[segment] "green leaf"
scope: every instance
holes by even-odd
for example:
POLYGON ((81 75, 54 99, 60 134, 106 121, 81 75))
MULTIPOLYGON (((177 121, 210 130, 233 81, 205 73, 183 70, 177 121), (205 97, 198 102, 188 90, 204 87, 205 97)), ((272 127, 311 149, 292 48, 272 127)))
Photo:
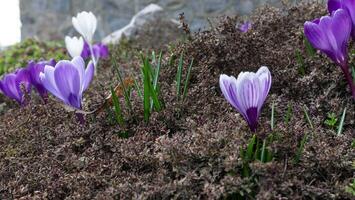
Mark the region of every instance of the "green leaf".
POLYGON ((316 51, 312 46, 306 37, 304 37, 304 43, 306 47, 306 51, 308 55, 308 56, 313 57, 314 57, 314 56, 316 53, 316 51))
POLYGON ((117 123, 121 126, 125 125, 124 124, 124 119, 122 114, 122 110, 120 105, 119 100, 112 86, 111 87, 111 93, 114 107, 115 111, 115 115, 117 123))
POLYGON ((275 103, 274 100, 272 104, 271 119, 271 123, 270 121, 271 125, 271 129, 273 132, 275 123, 274 119, 275 107, 275 103))
POLYGON ((300 50, 296 50, 296 59, 299 66, 298 70, 301 75, 304 76, 305 74, 305 65, 303 56, 301 54, 300 50))
POLYGON ((338 127, 337 136, 341 135, 343 128, 345 119, 346 111, 347 110, 345 106, 340 122, 340 123, 338 127))
POLYGON ((177 91, 177 98, 179 101, 180 96, 181 88, 180 90, 181 84, 182 71, 183 65, 183 54, 181 54, 179 61, 177 72, 176 81, 177 86, 176 91, 177 89, 176 93, 177 91))
POLYGON ((127 106, 131 114, 133 112, 132 107, 130 96, 130 92, 128 91, 130 91, 126 86, 124 82, 120 72, 118 66, 116 59, 116 58, 111 59, 113 60, 114 66, 116 70, 117 74, 118 81, 119 81, 122 86, 123 91, 125 99, 126 106, 127 106))
POLYGON ((286 115, 284 119, 286 124, 288 124, 292 116, 292 105, 289 103, 288 102, 288 107, 286 115))
POLYGON ((183 98, 183 102, 186 97, 188 90, 188 86, 190 79, 191 70, 193 65, 194 60, 193 58, 189 66, 187 74, 185 80, 184 87, 183 98))
POLYGON ((304 147, 306 143, 308 138, 308 134, 304 134, 304 135, 301 141, 299 148, 297 150, 296 155, 294 159, 294 163, 298 163, 299 162, 304 149, 304 147))
POLYGON ((264 139, 263 142, 261 154, 261 162, 265 163, 266 161, 266 150, 267 152, 266 147, 266 139, 264 139))
POLYGON ((150 102, 150 97, 151 93, 150 90, 150 86, 151 82, 150 81, 150 77, 148 69, 147 70, 145 59, 144 60, 143 67, 142 72, 143 70, 143 87, 143 97, 144 115, 144 119, 147 123, 149 120, 150 115, 151 111, 150 102))
POLYGON ((256 135, 253 135, 253 136, 250 142, 248 143, 247 148, 246 156, 246 160, 252 160, 254 156, 253 157, 254 151, 254 147, 256 143, 256 135))
POLYGON ((310 125, 311 129, 314 129, 314 127, 310 118, 307 111, 307 107, 305 106, 303 106, 304 113, 308 123, 310 125))

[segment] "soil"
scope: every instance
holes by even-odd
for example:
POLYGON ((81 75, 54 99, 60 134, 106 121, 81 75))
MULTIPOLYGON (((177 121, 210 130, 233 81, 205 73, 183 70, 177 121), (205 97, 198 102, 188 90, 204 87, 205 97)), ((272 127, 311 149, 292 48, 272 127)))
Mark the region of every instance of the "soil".
MULTIPOLYGON (((125 108, 126 127, 118 126, 112 118, 112 108, 86 116, 86 125, 79 125, 73 113, 67 112, 55 98, 51 98, 47 104, 43 104, 35 96, 27 107, 21 108, 13 102, 0 97, 7 103, 0 116, 0 199, 236 199, 242 197, 246 199, 350 199, 354 198, 344 190, 355 177, 354 168, 355 150, 352 144, 354 140, 355 111, 353 99, 340 69, 327 58, 319 53, 313 57, 307 55, 304 42, 303 22, 327 14, 324 6, 313 3, 278 9, 266 6, 252 15, 253 28, 246 33, 241 33, 235 25, 241 21, 241 17, 222 17, 219 24, 206 31, 194 34, 187 40, 174 45, 165 53, 159 81, 161 94, 165 107, 162 111, 153 113, 148 123, 144 122, 142 103, 136 92, 133 92, 133 114, 125 108), (264 106, 256 135, 262 138, 273 135, 275 139, 269 147, 274 156, 272 162, 264 163, 257 161, 250 164, 252 175, 244 178, 239 172, 243 163, 239 149, 245 148, 252 135, 241 115, 236 112, 223 97, 218 85, 219 74, 236 75, 242 71, 255 71, 262 65, 268 66, 272 74, 273 82, 269 96, 264 106), (187 99, 182 102, 177 100, 175 81, 177 62, 173 65, 167 65, 171 54, 179 55, 183 52, 185 56, 184 77, 188 63, 194 59, 187 99), (345 106, 347 110, 343 132, 340 136, 336 136, 336 129, 327 126, 324 122, 330 112, 336 113, 339 120, 345 106), (305 133, 309 136, 299 162, 292 162, 305 133), (297 49, 304 57, 305 75, 299 72, 301 67, 296 58, 297 49), (271 130, 270 125, 271 105, 275 102, 275 129, 271 130), (289 105, 293 110, 289 122, 284 121, 289 105), (304 107, 308 112, 313 128, 306 121, 304 107)), ((140 67, 139 50, 131 49, 124 53, 115 46, 111 59, 101 62, 96 78, 85 95, 84 106, 87 111, 98 109, 108 94, 110 86, 117 83, 112 60, 117 59, 124 77, 137 76, 140 67)))

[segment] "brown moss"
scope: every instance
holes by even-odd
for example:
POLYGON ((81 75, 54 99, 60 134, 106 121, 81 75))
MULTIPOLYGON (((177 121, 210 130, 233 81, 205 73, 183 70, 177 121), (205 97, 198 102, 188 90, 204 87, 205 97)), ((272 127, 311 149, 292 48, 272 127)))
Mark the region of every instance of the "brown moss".
MULTIPOLYGON (((133 106, 135 114, 129 115, 125 108, 127 125, 124 129, 111 123, 106 112, 87 117, 88 123, 83 126, 77 125, 74 114, 66 112, 52 97, 46 106, 35 102, 22 109, 9 102, 5 113, 0 115, 0 197, 4 198, 95 199, 140 199, 208 199, 231 198, 243 193, 247 198, 268 199, 352 199, 344 190, 354 175, 352 165, 355 155, 355 150, 350 146, 354 136, 354 104, 339 68, 322 55, 305 59, 306 76, 299 75, 295 54, 296 49, 304 50, 302 31, 303 22, 327 13, 323 5, 309 4, 291 8, 276 9, 269 7, 258 10, 251 18, 254 24, 252 30, 244 34, 235 27, 240 18, 223 18, 215 29, 193 35, 192 40, 177 45, 173 52, 177 55, 185 51, 186 63, 194 57, 196 63, 193 67, 188 96, 185 102, 176 102, 175 81, 176 67, 167 66, 168 57, 164 58, 160 82, 165 108, 161 113, 153 113, 149 124, 142 121, 142 105, 137 94, 133 94, 133 106), (265 164, 254 162, 251 166, 253 177, 243 179, 239 172, 241 167, 240 148, 245 147, 251 135, 243 118, 223 98, 218 86, 218 78, 221 73, 235 76, 241 71, 254 71, 262 65, 269 66, 273 76, 273 85, 261 117, 257 135, 263 136, 272 134, 269 127, 271 102, 276 102, 276 125, 272 149, 275 156, 272 162, 265 164), (340 114, 345 106, 348 110, 342 136, 338 137, 323 122, 328 112, 340 114), (305 133, 310 135, 299 164, 292 162, 300 141, 305 133), (304 117, 303 106, 307 106, 314 128, 310 128, 304 117), (287 124, 284 119, 289 104, 293 109, 291 120, 287 124), (122 130, 129 132, 129 138, 118 137, 122 130), (17 153, 6 156, 7 149, 15 148, 17 153)), ((102 63, 93 84, 85 95, 85 110, 94 110, 100 106, 109 93, 110 85, 117 83, 110 60, 102 63)), ((119 57, 120 68, 125 76, 136 75, 140 65, 139 55, 130 55, 130 60, 119 57)))

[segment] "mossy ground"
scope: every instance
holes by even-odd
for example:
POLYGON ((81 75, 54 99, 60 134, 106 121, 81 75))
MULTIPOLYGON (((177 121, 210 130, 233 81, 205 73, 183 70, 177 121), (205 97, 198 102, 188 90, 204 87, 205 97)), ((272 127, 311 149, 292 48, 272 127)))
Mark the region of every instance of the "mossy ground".
MULTIPOLYGON (((170 51, 166 47, 159 81, 165 109, 152 115, 149 123, 144 123, 142 103, 136 92, 132 94, 134 112, 130 114, 125 107, 126 127, 121 127, 116 124, 107 110, 86 116, 88 122, 84 125, 77 124, 73 113, 68 113, 53 97, 45 106, 35 97, 29 106, 22 108, 7 100, 6 112, 0 115, 0 198, 100 199, 235 199, 241 196, 247 199, 352 199, 351 193, 347 192, 347 187, 353 181, 355 156, 354 139, 355 112, 354 103, 341 71, 323 55, 307 56, 302 32, 303 22, 326 14, 326 8, 315 3, 296 7, 279 9, 267 7, 257 11, 252 17, 253 29, 246 33, 240 33, 236 27, 239 18, 220 18, 221 22, 213 29, 193 35, 190 40, 177 44, 170 51), (250 164, 252 173, 250 177, 243 177, 240 172, 243 162, 240 156, 240 148, 245 148, 252 135, 242 117, 223 98, 218 85, 218 78, 221 73, 237 76, 240 71, 256 71, 262 65, 268 66, 273 76, 272 89, 263 109, 257 134, 261 138, 272 135, 274 139, 270 147, 275 159, 265 164, 256 161, 250 164), (175 82, 177 61, 172 65, 168 65, 171 53, 179 56, 184 51, 186 65, 194 58, 188 96, 184 102, 177 101, 175 82), (328 112, 334 112, 339 118, 345 106, 348 110, 342 135, 336 136, 335 130, 324 123, 328 112), (309 135, 299 163, 292 162, 304 134, 309 135), (270 121, 272 101, 276 107, 275 129, 271 132, 270 121), (300 50, 304 58, 304 75, 300 73, 300 66, 296 58, 296 50, 300 50), (304 115, 305 106, 313 125, 312 129, 304 115), (284 120, 289 106, 292 110, 289 120, 284 120), (123 130, 128 134, 121 138, 123 130)), ((140 62, 139 49, 131 49, 128 44, 125 48, 114 48, 109 60, 101 62, 96 78, 84 98, 85 110, 95 110, 103 103, 111 85, 117 85, 115 72, 112 61, 117 58, 123 76, 139 78, 140 62)))
POLYGON ((34 60, 38 61, 52 58, 57 60, 64 59, 69 59, 64 48, 64 44, 61 42, 41 42, 34 39, 27 39, 23 41, 0 52, 0 76, 5 73, 10 72, 18 68, 22 67, 26 67, 29 60, 34 60))

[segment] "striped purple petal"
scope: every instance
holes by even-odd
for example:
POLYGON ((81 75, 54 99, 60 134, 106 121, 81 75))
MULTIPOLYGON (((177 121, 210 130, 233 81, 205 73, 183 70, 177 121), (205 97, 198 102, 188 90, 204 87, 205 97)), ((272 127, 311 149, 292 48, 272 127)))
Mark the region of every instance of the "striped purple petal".
POLYGON ((261 109, 265 101, 271 87, 271 74, 267 67, 262 66, 256 73, 250 72, 241 72, 236 80, 235 77, 222 74, 219 81, 221 90, 224 96, 229 103, 240 112, 247 122, 249 126, 252 131, 256 131, 259 116, 260 116, 261 109))

